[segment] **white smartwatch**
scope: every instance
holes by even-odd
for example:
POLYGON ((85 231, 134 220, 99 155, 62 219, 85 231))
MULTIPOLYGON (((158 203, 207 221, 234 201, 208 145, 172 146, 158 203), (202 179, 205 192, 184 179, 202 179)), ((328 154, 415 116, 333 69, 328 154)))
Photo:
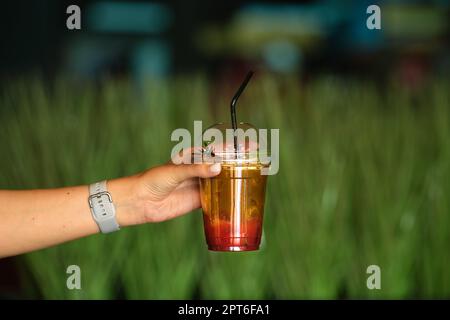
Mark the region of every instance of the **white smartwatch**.
POLYGON ((116 231, 120 229, 119 225, 116 219, 115 208, 112 199, 111 194, 107 190, 106 184, 106 180, 100 182, 94 183, 89 186, 89 196, 88 201, 91 212, 93 217, 102 233, 110 233, 116 231))

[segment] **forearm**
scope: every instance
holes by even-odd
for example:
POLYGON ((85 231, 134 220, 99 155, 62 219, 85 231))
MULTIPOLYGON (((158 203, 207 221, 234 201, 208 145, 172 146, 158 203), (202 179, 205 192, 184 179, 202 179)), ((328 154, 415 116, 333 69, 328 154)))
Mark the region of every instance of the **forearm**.
MULTIPOLYGON (((0 257, 15 255, 47 247, 100 232, 91 214, 88 202, 88 185, 55 189, 18 191, 12 191, 0 190, 0 257)), ((198 177, 207 178, 220 174, 220 164, 208 165, 187 164, 183 165, 166 164, 151 169, 133 176, 107 181, 107 188, 111 195, 116 212, 116 218, 120 227, 136 224, 165 221, 194 210, 200 206, 200 197, 198 187, 198 177)))
MULTIPOLYGON (((54 245, 100 232, 91 214, 88 203, 88 185, 81 186, 53 189, 14 191, 0 190, 0 257, 14 255, 54 245)), ((112 196, 116 209, 117 219, 121 227, 136 223, 132 216, 132 210, 133 201, 130 195, 134 177, 129 177, 108 181, 108 189, 112 196)))

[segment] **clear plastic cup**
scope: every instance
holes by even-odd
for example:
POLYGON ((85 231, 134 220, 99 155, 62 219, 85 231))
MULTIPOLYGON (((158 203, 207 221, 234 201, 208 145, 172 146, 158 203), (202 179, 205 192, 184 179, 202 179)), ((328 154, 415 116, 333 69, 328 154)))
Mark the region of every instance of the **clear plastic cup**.
MULTIPOLYGON (((260 163, 258 155, 257 141, 248 140, 235 151, 234 144, 229 144, 219 150, 212 145, 208 145, 204 150, 209 161, 222 163, 222 169, 220 175, 210 178, 200 179, 200 189, 205 235, 209 250, 218 251, 241 251, 258 250, 261 243, 267 175, 261 175, 261 169, 269 165, 260 163)), ((222 131, 228 127, 223 124, 212 126, 222 131)), ((240 124, 239 127, 244 129, 252 127, 247 124, 240 124)))

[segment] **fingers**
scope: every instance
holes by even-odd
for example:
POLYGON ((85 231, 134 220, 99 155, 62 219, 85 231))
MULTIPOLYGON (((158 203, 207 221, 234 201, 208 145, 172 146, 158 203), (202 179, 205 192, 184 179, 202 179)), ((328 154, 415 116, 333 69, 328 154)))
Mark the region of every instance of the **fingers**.
POLYGON ((191 185, 189 186, 185 186, 182 188, 177 188, 172 192, 170 196, 171 198, 168 206, 164 208, 164 206, 160 212, 164 212, 164 209, 167 209, 166 212, 168 214, 163 217, 164 220, 171 219, 184 214, 201 207, 201 203, 199 191, 198 186, 191 185))
POLYGON ((189 164, 193 162, 192 160, 193 154, 197 152, 201 152, 202 151, 195 148, 196 147, 192 147, 190 148, 184 149, 180 151, 180 153, 173 155, 169 163, 178 164, 189 164))
POLYGON ((214 164, 192 164, 170 165, 168 166, 168 170, 170 170, 170 174, 173 181, 177 184, 179 184, 188 179, 197 177, 206 178, 212 177, 218 175, 221 170, 221 163, 216 163, 214 164))
POLYGON ((184 188, 194 186, 192 187, 197 187, 199 186, 199 182, 198 178, 193 178, 185 180, 176 187, 176 190, 184 188))

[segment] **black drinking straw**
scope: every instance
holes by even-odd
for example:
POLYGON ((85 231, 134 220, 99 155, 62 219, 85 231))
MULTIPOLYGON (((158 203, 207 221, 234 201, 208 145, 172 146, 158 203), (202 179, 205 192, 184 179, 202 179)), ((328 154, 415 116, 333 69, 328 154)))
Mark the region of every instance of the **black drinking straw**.
POLYGON ((234 146, 236 153, 237 151, 237 138, 235 134, 236 128, 237 130, 236 109, 236 105, 237 101, 244 90, 253 74, 253 71, 249 71, 246 76, 244 80, 236 92, 231 101, 231 118, 233 131, 234 139, 234 146))

